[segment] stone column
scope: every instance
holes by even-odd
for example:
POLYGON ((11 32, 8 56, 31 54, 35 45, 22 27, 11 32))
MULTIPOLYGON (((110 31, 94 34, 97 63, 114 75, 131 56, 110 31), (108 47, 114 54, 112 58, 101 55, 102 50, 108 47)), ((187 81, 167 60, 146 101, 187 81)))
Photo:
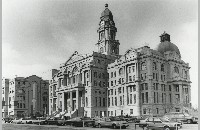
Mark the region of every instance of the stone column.
POLYGON ((76 90, 76 109, 80 108, 79 107, 79 90, 76 90))
POLYGON ((182 107, 184 99, 183 101, 184 98, 183 95, 183 88, 182 84, 179 84, 180 99, 181 107, 182 107))
POLYGON ((72 100, 72 91, 70 91, 70 108, 71 106, 70 111, 72 111, 72 104, 73 106, 72 102, 73 98, 72 100))
POLYGON ((124 78, 124 82, 128 81, 127 80, 127 71, 126 73, 127 69, 126 71, 127 68, 125 64, 124 69, 124 76, 125 74, 124 78))
POLYGON ((62 112, 66 111, 65 110, 65 104, 64 100, 65 96, 64 98, 64 92, 62 92, 62 112))

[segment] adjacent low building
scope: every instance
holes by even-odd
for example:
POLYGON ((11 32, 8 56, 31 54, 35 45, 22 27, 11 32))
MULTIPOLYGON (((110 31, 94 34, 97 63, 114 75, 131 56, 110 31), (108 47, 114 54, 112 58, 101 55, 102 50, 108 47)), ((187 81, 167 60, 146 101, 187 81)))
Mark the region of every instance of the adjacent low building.
POLYGON ((36 75, 35 75, 30 76, 25 78, 23 77, 17 77, 13 79, 8 80, 10 79, 2 80, 5 81, 5 85, 3 85, 2 89, 3 97, 2 95, 3 101, 2 99, 4 105, 3 108, 4 108, 2 112, 4 117, 9 116, 21 117, 28 116, 37 116, 48 114, 48 101, 49 97, 48 96, 49 88, 49 84, 48 80, 44 80, 36 75))

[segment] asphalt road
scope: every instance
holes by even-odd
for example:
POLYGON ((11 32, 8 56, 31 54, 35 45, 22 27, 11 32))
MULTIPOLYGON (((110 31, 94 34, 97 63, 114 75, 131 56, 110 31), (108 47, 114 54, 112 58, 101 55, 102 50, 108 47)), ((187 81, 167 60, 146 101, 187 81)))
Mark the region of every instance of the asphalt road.
MULTIPOLYGON (((27 124, 19 124, 5 123, 7 124, 3 123, 2 124, 2 130, 113 130, 110 128, 100 128, 84 127, 85 128, 81 127, 64 126, 50 125, 43 125, 27 124)), ((198 124, 183 124, 183 128, 179 129, 180 130, 198 130, 198 124)), ((128 130, 143 130, 143 129, 137 126, 136 129, 135 128, 135 124, 133 123, 129 123, 129 127, 127 127, 128 130)))

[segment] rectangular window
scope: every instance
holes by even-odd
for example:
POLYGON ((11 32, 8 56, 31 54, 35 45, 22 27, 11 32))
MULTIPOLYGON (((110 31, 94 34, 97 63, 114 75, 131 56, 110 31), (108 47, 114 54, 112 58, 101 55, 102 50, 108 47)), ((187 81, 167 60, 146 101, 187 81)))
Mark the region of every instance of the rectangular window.
POLYGON ((142 103, 144 103, 144 93, 142 93, 142 103))
POLYGON ((113 76, 113 72, 111 72, 111 79, 113 76))
POLYGON ((155 79, 155 73, 153 73, 153 79, 155 79))
POLYGON ((108 108, 110 105, 110 98, 108 98, 108 108))
POLYGON ((143 114, 146 114, 146 108, 143 109, 143 114))
POLYGON ((136 86, 134 84, 133 89, 133 91, 136 91, 136 86))
POLYGON ((154 103, 156 103, 156 93, 154 91, 154 103))
POLYGON ((133 81, 135 81, 135 74, 133 77, 133 81))
POLYGON ((88 105, 88 98, 86 96, 86 108, 88 105))
POLYGON ((131 73, 131 67, 128 67, 128 73, 131 73))
POLYGON ((158 80, 158 74, 156 72, 156 80, 158 80))
POLYGON ((115 97, 115 106, 117 106, 117 97, 115 97))
POLYGON ((121 87, 118 88, 118 92, 120 95, 121 91, 121 87))
POLYGON ((123 106, 124 104, 124 94, 123 96, 123 106))
POLYGON ((130 104, 132 104, 132 94, 130 94, 130 104))
POLYGON ((162 92, 162 103, 164 103, 164 94, 162 92))
POLYGON ((176 99, 176 103, 179 103, 180 101, 180 95, 179 94, 175 94, 176 99))
POLYGON ((122 105, 122 96, 120 96, 120 105, 122 105))
POLYGON ((132 72, 135 72, 135 66, 132 66, 132 72))
POLYGON ((99 97, 99 106, 101 106, 101 97, 99 97))
POLYGON ((169 94, 169 99, 171 104, 171 94, 169 94))
POLYGON ((179 92, 179 87, 180 86, 176 85, 176 92, 179 92))
POLYGON ((157 114, 159 114, 159 108, 156 108, 157 114))
POLYGON ((113 86, 113 81, 111 81, 111 86, 113 86))
POLYGON ((133 109, 130 109, 130 115, 133 114, 133 109))
POLYGON ((97 106, 97 101, 98 103, 97 98, 96 96, 95 99, 96 103, 95 106, 97 106))
POLYGON ((148 92, 146 92, 146 103, 148 103, 148 92))
POLYGON ((145 83, 145 89, 148 90, 148 83, 145 83))
POLYGON ((124 86, 123 88, 123 94, 124 92, 124 86))
POLYGON ((131 83, 132 79, 132 76, 129 76, 129 80, 131 83))
POLYGON ((114 106, 113 97, 112 98, 112 106, 114 106))
POLYGON ((120 77, 118 83, 121 84, 121 79, 120 77))
POLYGON ((157 94, 157 103, 159 103, 158 96, 158 91, 157 94))
POLYGON ((134 105, 136 102, 136 94, 134 94, 134 105))

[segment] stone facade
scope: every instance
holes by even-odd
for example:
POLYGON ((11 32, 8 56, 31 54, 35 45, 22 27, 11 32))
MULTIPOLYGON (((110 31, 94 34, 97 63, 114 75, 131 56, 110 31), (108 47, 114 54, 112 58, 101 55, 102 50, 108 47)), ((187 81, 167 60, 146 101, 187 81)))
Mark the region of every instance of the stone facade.
POLYGON ((21 117, 26 116, 42 115, 48 114, 48 100, 49 84, 47 80, 43 80, 43 79, 37 76, 33 75, 25 78, 23 77, 17 77, 8 81, 8 93, 9 94, 5 95, 5 100, 7 100, 7 104, 6 102, 4 108, 8 107, 8 114, 4 116, 10 116, 21 117))
POLYGON ((167 112, 172 111, 181 111, 183 107, 189 107, 191 98, 190 89, 189 64, 182 61, 180 52, 177 46, 170 42, 170 35, 164 32, 160 37, 161 41, 156 50, 150 49, 150 47, 146 46, 136 49, 128 49, 124 55, 119 55, 119 41, 115 39, 117 30, 111 11, 108 9, 108 5, 106 4, 105 9, 102 13, 100 18, 99 27, 97 31, 99 34, 99 39, 97 44, 98 52, 94 52, 91 54, 82 55, 75 51, 69 59, 65 63, 60 66, 59 70, 53 70, 49 88, 49 113, 52 115, 62 115, 74 117, 81 116, 86 116, 90 117, 99 116, 107 116, 130 115, 135 116, 158 115, 162 115, 167 112))
POLYGON ((2 102, 3 100, 2 109, 2 117, 6 117, 8 114, 8 97, 7 99, 9 92, 9 79, 3 78, 2 81, 2 102))

